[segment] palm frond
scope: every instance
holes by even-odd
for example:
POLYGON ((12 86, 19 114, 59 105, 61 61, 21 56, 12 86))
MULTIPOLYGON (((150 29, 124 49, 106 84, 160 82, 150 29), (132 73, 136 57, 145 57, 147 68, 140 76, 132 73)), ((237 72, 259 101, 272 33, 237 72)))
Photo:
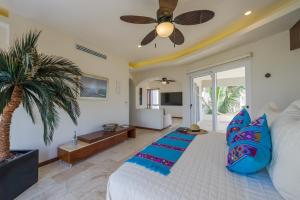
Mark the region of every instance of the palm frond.
POLYGON ((36 52, 37 42, 39 37, 41 33, 41 31, 29 31, 29 32, 23 35, 20 39, 16 39, 14 43, 10 49, 9 52, 11 56, 19 59, 18 61, 22 63, 24 67, 30 65, 32 58, 33 53, 36 52))
POLYGON ((34 100, 32 98, 30 94, 29 95, 27 90, 25 90, 24 89, 22 98, 23 100, 23 106, 24 108, 31 118, 33 123, 35 123, 35 118, 34 114, 33 109, 34 100))
POLYGON ((235 105, 236 104, 239 102, 239 97, 240 99, 241 91, 245 88, 242 86, 231 86, 227 87, 226 88, 226 95, 219 108, 219 112, 225 114, 229 112, 232 112, 235 105))
POLYGON ((58 113, 53 103, 52 104, 50 99, 46 100, 47 102, 42 101, 35 93, 29 90, 27 90, 26 93, 31 100, 36 106, 39 112, 43 125, 44 129, 44 133, 43 136, 45 144, 49 144, 52 140, 54 131, 57 126, 59 119, 58 113))
POLYGON ((2 115, 3 111, 3 110, 7 104, 9 102, 10 102, 14 87, 7 87, 7 88, 0 90, 0 115, 2 115))

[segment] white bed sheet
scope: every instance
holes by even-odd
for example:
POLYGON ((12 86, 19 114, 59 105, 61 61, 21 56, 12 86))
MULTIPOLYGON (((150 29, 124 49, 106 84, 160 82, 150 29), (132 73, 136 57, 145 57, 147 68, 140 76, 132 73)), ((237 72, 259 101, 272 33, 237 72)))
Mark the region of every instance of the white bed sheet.
POLYGON ((110 176, 107 187, 107 200, 269 200, 281 200, 282 198, 273 186, 266 170, 254 175, 244 176, 229 172, 226 168, 226 161, 227 147, 225 141, 225 134, 211 133, 210 134, 197 136, 181 157, 171 169, 171 173, 166 177, 136 164, 130 163, 125 163, 116 171, 110 176))

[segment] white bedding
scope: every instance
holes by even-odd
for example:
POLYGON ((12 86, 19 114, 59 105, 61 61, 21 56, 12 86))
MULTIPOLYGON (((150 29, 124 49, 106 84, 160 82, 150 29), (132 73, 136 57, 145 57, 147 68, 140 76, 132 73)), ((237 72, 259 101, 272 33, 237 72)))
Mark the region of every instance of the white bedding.
POLYGON ((197 136, 181 157, 171 169, 171 173, 166 177, 136 164, 130 163, 125 163, 116 171, 110 176, 107 188, 107 200, 269 200, 277 200, 282 198, 274 188, 270 179, 266 171, 261 172, 257 174, 249 176, 242 176, 230 172, 225 168, 226 160, 227 147, 225 143, 225 135, 215 133, 211 133, 206 135, 197 136))

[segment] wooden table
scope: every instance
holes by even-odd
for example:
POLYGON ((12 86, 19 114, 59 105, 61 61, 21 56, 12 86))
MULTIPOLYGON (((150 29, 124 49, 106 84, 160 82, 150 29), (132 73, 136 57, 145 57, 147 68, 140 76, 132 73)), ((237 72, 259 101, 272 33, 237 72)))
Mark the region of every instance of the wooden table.
POLYGON ((75 145, 71 143, 72 142, 59 146, 58 151, 58 155, 59 159, 64 161, 70 164, 73 164, 88 157, 97 153, 113 146, 124 141, 128 138, 136 138, 136 132, 135 127, 130 126, 126 128, 119 128, 113 132, 109 132, 99 131, 79 136, 78 139, 78 143, 75 145))

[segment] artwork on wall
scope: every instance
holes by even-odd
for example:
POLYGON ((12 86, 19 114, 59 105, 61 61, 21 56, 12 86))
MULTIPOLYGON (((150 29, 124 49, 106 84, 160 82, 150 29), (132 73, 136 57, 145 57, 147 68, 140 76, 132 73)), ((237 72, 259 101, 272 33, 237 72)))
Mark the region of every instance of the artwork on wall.
POLYGON ((107 99, 108 95, 108 79, 106 78, 100 77, 84 74, 81 78, 82 87, 80 90, 80 98, 87 99, 103 99, 103 100, 107 99))

